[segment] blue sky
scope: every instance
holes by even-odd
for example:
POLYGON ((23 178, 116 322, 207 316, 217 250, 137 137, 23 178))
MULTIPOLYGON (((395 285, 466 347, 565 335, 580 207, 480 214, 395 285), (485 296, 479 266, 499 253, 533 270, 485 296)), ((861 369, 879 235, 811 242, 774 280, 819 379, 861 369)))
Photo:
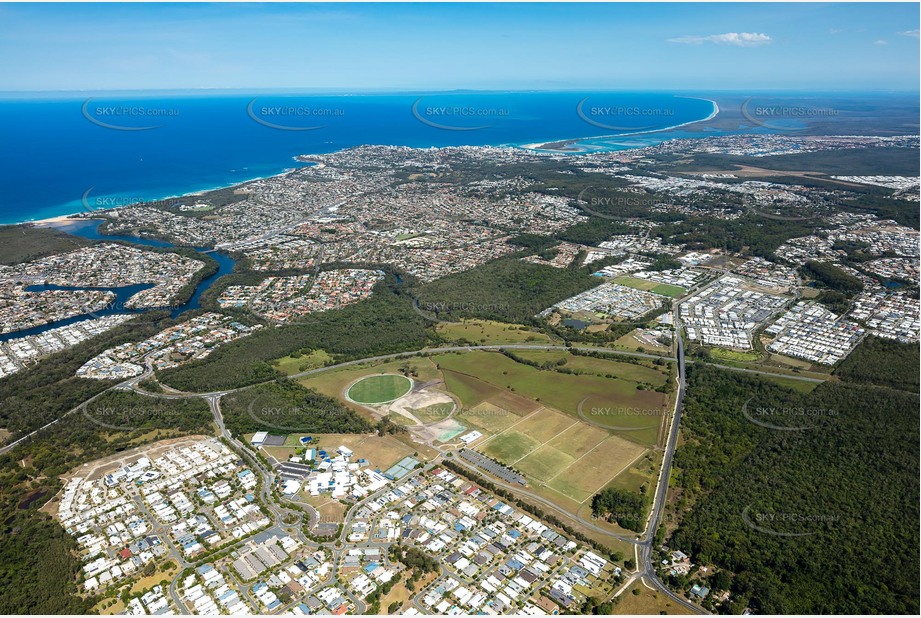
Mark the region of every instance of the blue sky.
POLYGON ((0 91, 225 88, 416 89, 632 89, 675 90, 795 89, 822 90, 919 90, 918 3, 816 4, 371 4, 338 4, 84 4, 0 4, 0 91))

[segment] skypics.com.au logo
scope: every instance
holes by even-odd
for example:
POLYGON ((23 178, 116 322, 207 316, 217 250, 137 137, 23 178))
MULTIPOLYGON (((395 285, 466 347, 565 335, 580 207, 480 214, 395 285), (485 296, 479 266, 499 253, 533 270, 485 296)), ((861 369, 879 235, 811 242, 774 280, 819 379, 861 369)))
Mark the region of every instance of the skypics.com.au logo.
POLYGON ((415 100, 411 108, 411 112, 414 118, 425 125, 442 130, 453 131, 475 131, 489 128, 493 125, 485 124, 465 124, 469 122, 481 122, 486 119, 509 118, 512 112, 507 108, 469 105, 423 105, 424 96, 415 100))
POLYGON ((247 105, 246 112, 249 118, 260 125, 277 130, 298 132, 319 130, 327 127, 329 124, 315 124, 320 119, 326 120, 341 118, 347 114, 343 108, 321 107, 310 105, 308 101, 298 101, 275 105, 257 105, 257 99, 253 98, 247 105))
POLYGON ((180 110, 176 108, 160 107, 153 107, 135 103, 129 104, 110 104, 94 103, 93 98, 88 98, 82 103, 81 110, 83 117, 93 124, 106 129, 131 132, 146 131, 161 128, 163 119, 174 118, 180 116, 180 110), (148 124, 155 121, 159 124, 148 124))

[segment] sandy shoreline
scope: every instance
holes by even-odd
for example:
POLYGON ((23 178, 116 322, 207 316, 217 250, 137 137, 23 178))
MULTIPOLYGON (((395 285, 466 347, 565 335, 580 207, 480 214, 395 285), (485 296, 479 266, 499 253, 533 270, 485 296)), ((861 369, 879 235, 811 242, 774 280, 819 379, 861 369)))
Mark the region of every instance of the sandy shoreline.
POLYGON ((49 225, 72 222, 80 220, 85 220, 92 219, 92 217, 80 217, 80 213, 73 213, 71 214, 63 215, 37 220, 30 220, 8 225, 20 225, 24 224, 45 225, 49 225))
MULTIPOLYGON (((178 199, 189 198, 202 195, 210 192, 238 187, 253 182, 282 176, 302 168, 286 168, 280 172, 263 176, 258 176, 227 184, 200 190, 150 199, 145 201, 108 208, 102 208, 99 210, 115 210, 121 208, 127 208, 152 203, 178 199)), ((0 227, 30 224, 35 225, 52 225, 77 221, 99 219, 103 217, 92 217, 88 211, 84 210, 40 219, 31 219, 8 223, 0 223, 0 227)), ((309 155, 297 155, 301 156, 311 156, 309 155)))
MULTIPOLYGON (((663 132, 694 124, 711 120, 717 116, 720 110, 716 101, 700 97, 678 97, 708 101, 713 105, 713 111, 705 118, 691 121, 667 127, 612 135, 585 136, 560 140, 553 140, 523 144, 511 144, 506 147, 518 148, 540 152, 570 152, 576 154, 584 151, 576 149, 566 149, 562 147, 590 139, 616 138, 663 132), (548 144, 561 145, 557 148, 545 148, 548 144)), ((287 168, 281 172, 264 176, 259 176, 228 184, 187 193, 177 194, 128 205, 116 207, 111 209, 130 207, 146 203, 185 198, 202 195, 209 192, 236 187, 257 181, 282 176, 301 168, 287 168)), ((83 220, 97 219, 98 217, 89 216, 85 210, 71 213, 39 219, 24 220, 0 225, 58 225, 83 220)), ((323 165, 303 159, 312 155, 298 155, 292 158, 299 163, 304 163, 322 166, 323 165)))
POLYGON ((720 110, 717 101, 701 97, 690 97, 680 96, 679 98, 684 98, 700 100, 709 102, 713 105, 713 109, 709 115, 705 118, 682 123, 662 128, 645 130, 609 135, 582 136, 582 137, 525 144, 518 145, 519 148, 530 150, 552 152, 571 152, 576 153, 583 151, 573 149, 565 150, 562 148, 545 148, 550 144, 564 146, 575 144, 584 140, 595 139, 617 138, 648 134, 664 132, 699 123, 711 120, 719 114, 720 110))

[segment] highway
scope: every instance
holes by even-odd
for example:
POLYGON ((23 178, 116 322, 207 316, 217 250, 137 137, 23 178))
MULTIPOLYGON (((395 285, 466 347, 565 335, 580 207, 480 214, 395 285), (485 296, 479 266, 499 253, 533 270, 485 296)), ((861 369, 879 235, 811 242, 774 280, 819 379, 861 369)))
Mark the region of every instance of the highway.
POLYGON ((704 609, 675 593, 663 583, 656 572, 653 557, 655 535, 663 513, 667 499, 670 474, 677 442, 686 388, 686 371, 684 345, 681 333, 681 325, 675 303, 675 337, 677 350, 678 372, 678 385, 673 416, 668 435, 652 507, 642 541, 638 546, 638 570, 636 577, 645 578, 657 589, 664 593, 675 602, 698 614, 708 613, 704 609))

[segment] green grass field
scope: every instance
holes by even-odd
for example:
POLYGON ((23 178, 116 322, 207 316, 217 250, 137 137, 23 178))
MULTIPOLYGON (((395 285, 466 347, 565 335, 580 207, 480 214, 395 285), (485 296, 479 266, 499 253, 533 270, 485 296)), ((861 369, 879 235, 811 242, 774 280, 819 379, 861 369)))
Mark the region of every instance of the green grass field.
POLYGON ((733 350, 722 348, 710 348, 710 357, 718 361, 729 361, 748 362, 760 360, 761 355, 756 352, 748 352, 733 350))
POLYGON ((533 400, 516 394, 472 376, 442 368, 442 373, 447 389, 460 399, 462 404, 466 408, 474 408, 487 403, 508 411, 517 416, 524 416, 536 410, 540 405, 533 400))
POLYGON ((548 483, 549 487, 580 502, 587 500, 594 494, 617 477, 637 458, 646 451, 643 447, 615 436, 609 438, 578 460, 576 464, 568 467, 548 483))
POLYGON ((516 356, 539 363, 565 361, 562 367, 569 369, 601 376, 612 375, 617 378, 635 382, 644 382, 659 386, 665 383, 667 376, 664 366, 647 366, 619 361, 614 359, 596 358, 571 354, 565 351, 549 350, 514 350, 516 356))
POLYGON ((515 467, 527 475, 538 480, 546 482, 567 468, 575 461, 573 457, 551 446, 544 445, 515 463, 515 467))
POLYGON ((446 370, 442 364, 442 371, 447 389, 459 398, 464 406, 472 408, 501 393, 501 389, 491 385, 486 382, 464 374, 446 370))
POLYGON ((491 434, 501 432, 516 422, 520 421, 520 417, 508 410, 492 404, 488 402, 484 402, 472 408, 465 408, 455 413, 455 417, 466 424, 471 425, 481 430, 491 434))
POLYGON ((277 360, 272 363, 277 369, 287 375, 291 375, 325 366, 332 358, 328 353, 323 350, 315 350, 310 353, 305 355, 301 355, 297 357, 287 356, 277 360))
POLYGON ((540 442, 526 435, 514 431, 509 433, 499 434, 480 449, 484 454, 504 463, 510 463, 520 459, 540 446, 540 442))
POLYGON ((485 320, 470 320, 460 323, 441 324, 437 326, 436 330, 439 335, 449 341, 465 340, 480 343, 524 343, 529 342, 548 343, 552 340, 546 334, 535 332, 525 326, 485 320))
POLYGON ((673 285, 660 283, 643 279, 636 278, 625 275, 615 279, 614 282, 631 288, 653 292, 653 293, 672 298, 680 297, 686 293, 685 288, 673 285))
MULTIPOLYGON (((541 370, 515 361, 499 353, 480 351, 474 351, 459 355, 439 355, 435 359, 443 369, 469 375, 500 389, 508 389, 519 395, 523 395, 576 417, 579 404, 586 396, 593 396, 619 406, 634 408, 661 408, 666 395, 650 390, 638 390, 635 382, 590 375, 573 375, 541 370)), ((448 381, 448 388, 462 399, 465 405, 474 405, 490 398, 486 393, 477 393, 477 398, 470 392, 457 392, 452 383, 448 381), (478 400, 473 403, 468 403, 467 397, 478 400)), ((626 365, 633 371, 633 365, 626 365)), ((465 386, 470 387, 469 381, 465 386)))
POLYGON ((348 397, 356 402, 366 404, 376 404, 388 402, 395 400, 407 393, 412 387, 412 380, 401 375, 384 374, 365 377, 352 385, 348 391, 348 397))
POLYGON ((657 442, 662 420, 663 410, 659 407, 634 407, 621 405, 616 399, 610 397, 593 395, 583 400, 581 408, 582 418, 589 422, 605 428, 628 440, 650 447, 655 446, 657 442))

